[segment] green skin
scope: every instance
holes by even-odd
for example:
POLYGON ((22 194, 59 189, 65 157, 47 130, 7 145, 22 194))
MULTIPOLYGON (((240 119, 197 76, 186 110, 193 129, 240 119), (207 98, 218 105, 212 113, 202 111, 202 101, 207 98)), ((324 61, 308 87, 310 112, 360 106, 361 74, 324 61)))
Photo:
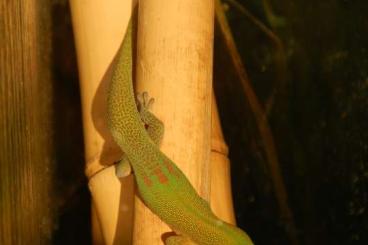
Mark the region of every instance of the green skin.
POLYGON ((128 163, 132 166, 140 195, 147 207, 174 230, 177 234, 166 239, 164 244, 171 245, 197 244, 210 245, 244 245, 253 244, 247 234, 240 229, 217 218, 211 210, 208 203, 199 196, 186 177, 173 161, 160 151, 158 146, 163 135, 163 123, 147 110, 154 100, 149 100, 145 92, 141 98, 138 111, 135 99, 132 81, 132 26, 131 21, 118 55, 118 59, 113 74, 108 97, 108 124, 114 139, 124 152, 124 157, 117 166, 117 176, 124 176, 124 170, 128 163))

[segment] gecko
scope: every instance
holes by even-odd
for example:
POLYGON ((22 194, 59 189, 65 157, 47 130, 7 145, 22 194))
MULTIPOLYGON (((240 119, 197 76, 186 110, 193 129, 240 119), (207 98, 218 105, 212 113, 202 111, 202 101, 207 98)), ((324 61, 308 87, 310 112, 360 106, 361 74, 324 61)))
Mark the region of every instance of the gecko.
POLYGON ((138 188, 139 196, 147 207, 172 229, 175 233, 164 241, 166 245, 183 245, 187 244, 210 245, 249 245, 253 244, 248 235, 239 228, 221 220, 213 213, 207 201, 201 198, 184 174, 171 159, 160 150, 159 146, 164 130, 164 125, 149 109, 153 103, 153 99, 148 97, 147 93, 141 94, 136 101, 133 85, 133 51, 132 30, 135 25, 131 16, 125 36, 117 54, 117 60, 114 66, 108 91, 107 112, 107 120, 109 129, 114 140, 124 153, 123 158, 117 163, 116 172, 119 178, 128 174, 131 168, 138 188))

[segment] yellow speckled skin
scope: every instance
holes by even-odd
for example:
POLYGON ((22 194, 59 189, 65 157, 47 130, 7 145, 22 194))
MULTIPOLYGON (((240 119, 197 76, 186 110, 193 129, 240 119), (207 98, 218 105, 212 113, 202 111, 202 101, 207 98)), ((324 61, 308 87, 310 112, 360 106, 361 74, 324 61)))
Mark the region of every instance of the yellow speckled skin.
POLYGON ((108 102, 108 124, 114 139, 122 149, 132 166, 140 195, 146 205, 179 235, 167 238, 165 243, 169 245, 199 244, 208 245, 247 245, 252 243, 247 234, 238 228, 222 221, 213 214, 207 202, 198 195, 183 173, 167 156, 162 153, 156 143, 150 137, 143 124, 135 102, 132 81, 132 24, 130 23, 124 40, 119 52, 109 91, 108 102))

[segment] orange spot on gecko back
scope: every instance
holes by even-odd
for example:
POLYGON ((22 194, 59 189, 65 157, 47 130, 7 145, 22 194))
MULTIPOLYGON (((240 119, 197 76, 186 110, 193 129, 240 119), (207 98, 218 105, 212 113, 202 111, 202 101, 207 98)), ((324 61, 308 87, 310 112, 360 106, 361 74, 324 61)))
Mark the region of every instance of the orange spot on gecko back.
POLYGON ((160 168, 156 168, 153 172, 158 178, 159 182, 163 184, 167 183, 168 179, 165 175, 160 168))
POLYGON ((144 176, 143 179, 145 184, 149 187, 153 186, 152 185, 152 181, 146 176, 144 176))
POLYGON ((163 163, 168 170, 170 174, 174 174, 172 175, 178 176, 178 173, 177 172, 174 168, 172 164, 173 163, 171 163, 166 160, 164 160, 163 163))

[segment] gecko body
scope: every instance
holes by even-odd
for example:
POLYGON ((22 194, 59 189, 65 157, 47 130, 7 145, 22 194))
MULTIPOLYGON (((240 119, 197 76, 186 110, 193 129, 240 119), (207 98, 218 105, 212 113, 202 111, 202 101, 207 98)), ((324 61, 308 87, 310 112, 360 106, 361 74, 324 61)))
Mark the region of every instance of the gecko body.
POLYGON ((120 164, 129 163, 133 169, 140 196, 147 207, 174 230, 177 234, 166 239, 165 244, 170 245, 198 244, 209 245, 248 245, 253 244, 247 234, 240 229, 221 220, 214 215, 207 202, 198 195, 186 177, 173 161, 161 152, 158 145, 163 133, 163 124, 151 113, 147 109, 151 103, 144 94, 139 110, 137 110, 132 80, 132 21, 130 21, 126 34, 118 54, 118 59, 114 69, 108 95, 108 125, 114 139, 126 155, 120 164), (148 124, 148 128, 141 122, 148 124))

